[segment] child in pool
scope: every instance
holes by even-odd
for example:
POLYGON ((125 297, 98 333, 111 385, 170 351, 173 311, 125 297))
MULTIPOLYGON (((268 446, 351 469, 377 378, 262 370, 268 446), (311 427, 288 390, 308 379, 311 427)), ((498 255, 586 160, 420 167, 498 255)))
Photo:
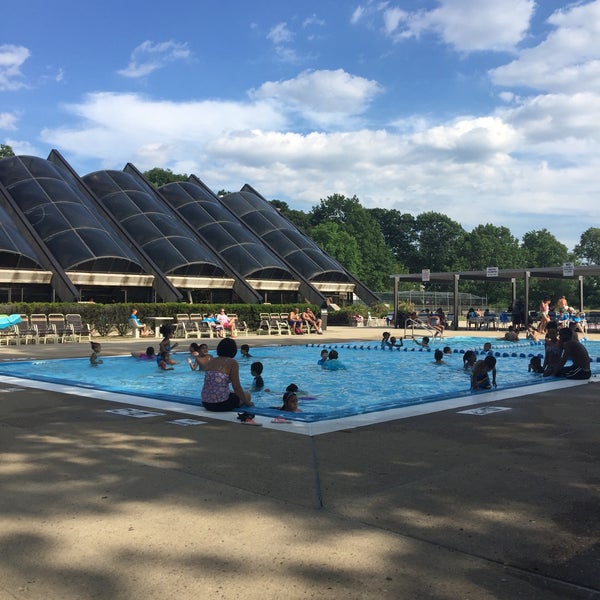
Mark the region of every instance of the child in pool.
POLYGON ((250 348, 248 344, 242 344, 240 347, 240 351, 241 357, 246 358, 250 358, 252 357, 250 353, 250 348))
POLYGON ((381 345, 381 349, 385 349, 387 348, 389 344, 390 332, 385 331, 387 332, 383 332, 382 336, 381 345))
POLYGON ((154 359, 155 357, 155 352, 154 348, 150 346, 151 347, 147 347, 146 351, 142 353, 134 352, 131 353, 133 357, 139 359, 143 360, 154 359))
POLYGON ((402 339, 398 340, 395 336, 390 336, 387 346, 391 348, 398 347, 402 347, 403 345, 402 339))
POLYGON ((443 360, 443 358, 444 354, 442 350, 438 349, 434 351, 434 364, 438 365, 442 365, 445 364, 443 360))
POLYGON ((101 344, 97 342, 91 342, 92 353, 89 360, 92 366, 96 366, 104 363, 99 357, 101 351, 101 344))
POLYGON ((176 362, 170 359, 170 353, 167 351, 163 351, 160 355, 160 359, 157 364, 161 370, 174 370, 173 366, 170 366, 176 362))
POLYGON ((282 399, 283 403, 279 410, 290 412, 302 412, 298 407, 298 398, 296 393, 292 391, 286 391, 283 395, 282 399))
POLYGON ((322 366, 323 368, 331 370, 345 370, 346 366, 339 360, 339 356, 337 350, 331 350, 328 355, 328 359, 322 366))
POLYGON ((251 391, 261 391, 264 387, 264 381, 262 377, 263 368, 263 364, 260 362, 254 362, 251 366, 250 372, 254 379, 251 389, 251 391))
POLYGON ((476 356, 475 352, 472 350, 468 350, 464 353, 463 358, 463 367, 465 370, 472 369, 475 364, 477 359, 476 356))
POLYGON ((424 336, 420 343, 413 335, 413 341, 418 345, 424 348, 429 348, 429 343, 430 339, 428 336, 424 336))
POLYGON ((323 366, 328 359, 329 354, 327 350, 325 349, 320 352, 320 358, 318 362, 317 363, 318 365, 323 366))
POLYGON ((187 362, 193 372, 198 369, 203 371, 208 363, 213 357, 209 353, 207 344, 203 343, 198 345, 196 355, 194 359, 190 358, 187 359, 187 362))
POLYGON ((487 356, 482 360, 476 362, 472 370, 471 387, 472 390, 488 390, 496 386, 496 358, 492 356, 487 356), (492 371, 492 378, 491 383, 489 375, 492 371))
POLYGON ((490 353, 492 350, 492 343, 490 342, 485 342, 483 346, 483 351, 486 353, 490 353))
POLYGON ((544 373, 544 369, 542 365, 542 360, 540 356, 535 356, 531 357, 530 362, 528 366, 528 372, 540 373, 544 373))

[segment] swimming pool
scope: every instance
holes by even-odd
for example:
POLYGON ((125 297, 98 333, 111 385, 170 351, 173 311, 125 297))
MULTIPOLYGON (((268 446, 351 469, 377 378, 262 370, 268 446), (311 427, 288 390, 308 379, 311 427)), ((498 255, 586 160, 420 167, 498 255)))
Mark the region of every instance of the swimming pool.
MULTIPOLYGON (((482 356, 484 342, 491 341, 497 361, 498 390, 538 385, 549 380, 527 371, 530 356, 543 354, 543 344, 530 342, 502 343, 493 338, 457 337, 442 341, 426 351, 408 339, 402 348, 382 350, 377 342, 352 342, 336 344, 308 344, 304 346, 268 346, 252 348, 252 359, 239 359, 241 384, 248 389, 251 385, 250 364, 255 361, 263 362, 266 391, 253 393, 254 413, 272 417, 280 415, 281 395, 289 383, 296 383, 300 389, 299 413, 284 413, 287 419, 309 423, 410 406, 465 396, 471 397, 469 373, 464 371, 462 357, 465 350, 472 349, 482 356), (316 365, 323 348, 337 350, 346 370, 328 371, 316 365), (445 356, 443 365, 433 365, 433 350, 449 345, 453 353, 445 356)), ((66 359, 0 363, 0 374, 41 381, 64 384, 199 406, 203 372, 192 372, 186 363, 187 353, 179 352, 173 357, 180 362, 173 371, 159 371, 154 361, 140 361, 129 356, 103 357, 104 364, 93 368, 87 359, 66 359)), ((595 375, 600 373, 600 342, 585 342, 593 361, 591 370, 595 375)))

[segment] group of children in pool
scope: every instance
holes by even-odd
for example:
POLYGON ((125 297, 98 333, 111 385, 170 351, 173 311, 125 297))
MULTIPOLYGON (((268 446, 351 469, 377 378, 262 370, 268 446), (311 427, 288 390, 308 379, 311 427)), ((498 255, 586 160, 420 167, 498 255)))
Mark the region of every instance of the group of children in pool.
MULTIPOLYGON (((528 369, 531 372, 577 379, 589 379, 591 375, 589 354, 585 348, 572 333, 570 328, 561 329, 559 337, 556 330, 549 326, 546 333, 545 354, 543 362, 539 356, 532 357, 528 369), (569 360, 573 363, 565 366, 569 360)), ((250 390, 244 390, 240 387, 238 374, 224 382, 227 388, 236 380, 235 392, 229 393, 230 398, 219 402, 208 402, 204 399, 207 377, 203 390, 203 405, 209 410, 233 410, 242 406, 254 406, 249 397, 251 391, 272 392, 264 387, 263 373, 263 363, 256 361, 251 364, 250 370, 253 380, 250 390)), ((479 361, 474 350, 467 350, 463 356, 463 369, 471 371, 471 390, 488 390, 496 386, 496 359, 492 354, 492 343, 486 342, 483 347, 485 357, 479 361)), ((228 353, 221 355, 217 346, 217 359, 209 354, 207 344, 192 343, 189 350, 191 355, 185 360, 191 369, 221 373, 216 367, 216 363, 224 357, 232 360, 237 352, 235 341, 230 338, 226 338, 219 343, 219 347, 226 342, 234 347, 228 349, 228 353), (215 368, 206 367, 215 359, 215 368)), ((132 352, 132 356, 140 360, 155 360, 159 369, 172 371, 177 361, 171 358, 171 351, 177 346, 168 335, 160 342, 159 352, 155 354, 154 347, 148 347, 144 353, 132 352)), ((283 393, 281 406, 270 408, 291 412, 301 412, 298 407, 299 393, 297 384, 290 384, 283 393)), ((346 368, 335 349, 322 349, 317 364, 324 369, 335 371, 346 368)), ((402 339, 398 340, 388 332, 384 332, 381 341, 381 349, 392 349, 401 347, 403 343, 402 339)), ((103 362, 100 358, 101 345, 97 342, 91 342, 92 353, 90 357, 90 364, 95 367, 103 362)), ((434 353, 434 364, 439 365, 445 364, 443 355, 452 354, 451 348, 447 346, 442 349, 436 349, 434 353)), ((249 344, 243 344, 240 348, 242 358, 251 359, 249 344)), ((425 336, 420 340, 413 338, 415 343, 423 348, 429 348, 429 338, 425 336)))

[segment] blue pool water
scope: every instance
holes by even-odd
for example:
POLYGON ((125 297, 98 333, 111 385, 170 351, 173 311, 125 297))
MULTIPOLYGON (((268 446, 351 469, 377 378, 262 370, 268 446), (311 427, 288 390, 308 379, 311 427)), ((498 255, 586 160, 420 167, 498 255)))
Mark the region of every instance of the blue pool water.
MULTIPOLYGON (((242 384, 246 389, 251 387, 250 364, 255 361, 263 362, 265 387, 271 391, 253 392, 254 413, 266 416, 277 416, 282 394, 288 384, 295 383, 300 387, 299 413, 284 413, 287 418, 308 422, 312 422, 471 395, 469 373, 464 371, 462 357, 465 350, 472 349, 483 357, 482 343, 491 340, 497 361, 498 390, 535 385, 549 380, 527 371, 531 355, 543 355, 543 344, 530 342, 502 343, 495 339, 457 337, 447 339, 426 351, 407 339, 403 348, 381 350, 378 342, 352 342, 340 344, 311 344, 304 346, 272 346, 251 348, 252 359, 243 359, 238 356, 242 384), (327 371, 316 364, 322 348, 337 350, 346 370, 327 371), (452 354, 444 356, 444 365, 434 365, 433 351, 445 345, 451 346, 452 354)), ((192 372, 186 363, 187 353, 179 352, 173 356, 179 363, 173 371, 160 371, 154 361, 140 361, 129 356, 103 357, 104 364, 92 368, 87 359, 44 360, 0 363, 0 374, 191 404, 198 405, 204 376, 200 371, 192 372)), ((586 342, 594 374, 600 374, 600 342, 586 342)))

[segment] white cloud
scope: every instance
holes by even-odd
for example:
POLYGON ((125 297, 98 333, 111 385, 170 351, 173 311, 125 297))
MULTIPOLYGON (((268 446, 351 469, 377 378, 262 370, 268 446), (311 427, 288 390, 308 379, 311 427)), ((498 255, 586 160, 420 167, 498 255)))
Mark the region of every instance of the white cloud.
POLYGON ((267 35, 267 39, 271 41, 276 45, 288 44, 293 41, 294 35, 289 29, 286 22, 281 22, 276 25, 271 29, 267 35))
POLYGON ((382 28, 384 33, 396 42, 411 38, 417 38, 428 31, 438 35, 443 42, 462 52, 487 51, 513 51, 526 35, 535 5, 535 0, 446 0, 440 0, 436 9, 409 12, 394 6, 389 2, 372 2, 356 8, 351 18, 351 23, 356 24, 363 20, 370 23, 378 14, 383 22, 382 28))
POLYGON ((309 122, 322 126, 333 126, 345 123, 350 118, 363 112, 374 97, 382 91, 381 86, 375 81, 351 75, 341 69, 333 71, 325 70, 303 72, 293 79, 276 82, 266 82, 258 88, 249 92, 251 98, 257 100, 265 100, 279 105, 281 110, 296 112, 309 122))
POLYGON ((181 160, 188 156, 198 156, 198 149, 202 148, 204 139, 210 141, 230 131, 237 130, 244 131, 255 127, 272 128, 284 127, 284 118, 265 101, 250 104, 222 101, 174 102, 148 99, 136 94, 95 93, 87 95, 81 103, 68 105, 64 109, 81 120, 77 125, 66 128, 46 129, 41 132, 41 137, 46 142, 81 157, 101 156, 103 164, 113 167, 127 161, 139 160, 144 169, 164 163, 166 159, 181 160))
POLYGON ((12 113, 4 112, 6 113, 0 113, 0 129, 7 130, 16 130, 16 125, 18 117, 12 113))
POLYGON ((0 90, 13 91, 26 87, 22 79, 21 67, 30 56, 30 52, 26 47, 6 44, 0 46, 0 90))
POLYGON ((567 10, 555 12, 547 21, 556 27, 542 43, 534 47, 523 50, 517 59, 490 72, 492 81, 498 85, 509 86, 523 86, 551 92, 576 92, 587 91, 600 92, 600 45, 598 41, 600 33, 600 0, 588 4, 575 6, 567 10))
POLYGON ((313 13, 310 17, 305 18, 302 25, 304 28, 312 26, 325 26, 325 20, 321 19, 317 15, 313 13))
POLYGON ((175 61, 188 59, 191 55, 187 44, 170 41, 166 42, 156 43, 147 40, 135 48, 132 52, 128 66, 124 69, 117 71, 120 75, 131 78, 136 78, 143 77, 175 61))
POLYGON ((361 21, 365 13, 365 9, 363 6, 359 5, 353 12, 350 20, 351 24, 355 24, 361 21))
POLYGON ((429 18, 432 27, 438 31, 445 42, 460 51, 467 52, 490 50, 513 50, 526 34, 535 6, 534 0, 468 0, 441 0, 441 6, 430 13, 429 18))

